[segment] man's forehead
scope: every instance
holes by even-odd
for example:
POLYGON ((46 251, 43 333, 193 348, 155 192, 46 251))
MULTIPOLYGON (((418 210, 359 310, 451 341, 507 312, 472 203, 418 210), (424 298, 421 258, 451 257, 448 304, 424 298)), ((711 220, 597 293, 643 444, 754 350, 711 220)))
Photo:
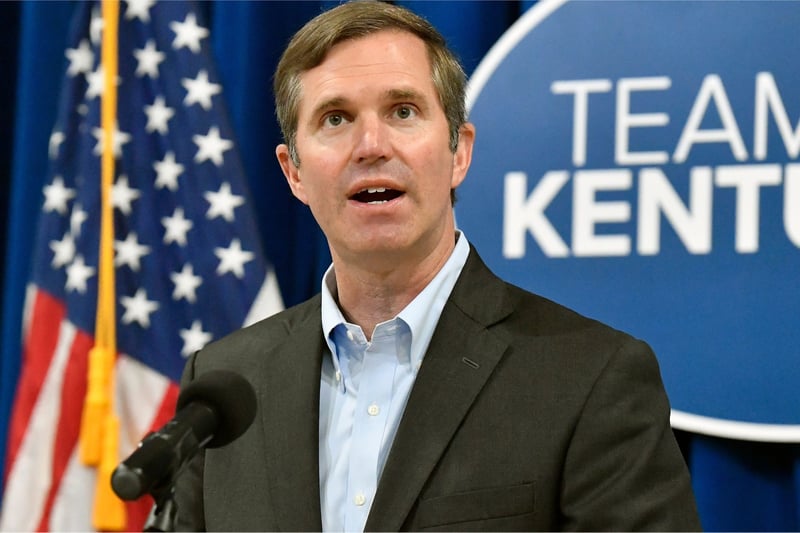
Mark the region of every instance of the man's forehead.
POLYGON ((391 47, 401 48, 403 54, 395 59, 403 59, 410 62, 414 59, 422 60, 429 69, 431 67, 426 43, 417 35, 404 30, 390 28, 372 32, 366 35, 349 38, 338 41, 330 48, 316 65, 301 73, 302 75, 320 68, 325 67, 337 62, 349 62, 353 56, 363 57, 363 64, 349 64, 348 68, 354 69, 368 67, 369 61, 377 58, 384 54, 386 48, 391 47))
POLYGON ((344 103, 353 98, 355 93, 367 90, 378 99, 393 100, 407 98, 424 99, 429 92, 436 92, 432 79, 430 61, 423 41, 415 35, 405 32, 389 32, 383 31, 356 39, 350 39, 337 44, 318 65, 299 74, 301 101, 314 106, 344 103))

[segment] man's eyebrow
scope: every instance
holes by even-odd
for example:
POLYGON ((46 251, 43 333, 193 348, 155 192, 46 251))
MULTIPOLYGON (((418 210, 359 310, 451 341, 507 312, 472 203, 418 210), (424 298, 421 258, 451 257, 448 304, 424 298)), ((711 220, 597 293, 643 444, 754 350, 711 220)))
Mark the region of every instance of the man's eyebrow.
POLYGON ((347 102, 346 98, 340 96, 336 96, 323 101, 315 107, 311 116, 314 117, 318 116, 331 109, 343 106, 347 102))
POLYGON ((392 100, 410 100, 415 101, 424 100, 424 96, 419 92, 413 89, 390 89, 385 92, 386 98, 392 100))

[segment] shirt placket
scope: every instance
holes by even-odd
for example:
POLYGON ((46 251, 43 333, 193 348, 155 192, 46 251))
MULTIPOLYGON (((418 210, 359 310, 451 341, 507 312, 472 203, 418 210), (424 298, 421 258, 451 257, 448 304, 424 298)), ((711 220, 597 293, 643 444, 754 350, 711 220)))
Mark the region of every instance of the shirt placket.
POLYGON ((366 350, 360 376, 353 423, 352 443, 347 488, 347 511, 345 515, 345 531, 363 531, 377 488, 379 461, 386 431, 387 418, 391 404, 392 386, 398 358, 393 353, 394 341, 376 329, 372 342, 366 350))

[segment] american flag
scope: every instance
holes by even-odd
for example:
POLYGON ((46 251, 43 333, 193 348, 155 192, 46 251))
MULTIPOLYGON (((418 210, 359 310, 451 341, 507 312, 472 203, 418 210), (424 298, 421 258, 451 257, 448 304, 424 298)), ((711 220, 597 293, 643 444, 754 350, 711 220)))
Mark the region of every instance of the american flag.
MULTIPOLYGON (((114 208, 117 344, 115 405, 121 421, 120 460, 124 459, 148 431, 161 426, 173 415, 178 381, 186 356, 216 338, 281 309, 277 283, 263 255, 233 134, 224 111, 221 86, 209 54, 209 32, 193 4, 174 1, 130 0, 120 10, 119 31, 118 111, 113 146, 117 169, 111 195, 114 208)), ((78 441, 81 412, 87 385, 87 353, 94 343, 100 216, 100 155, 103 149, 100 122, 103 69, 99 59, 103 24, 98 4, 77 3, 73 30, 65 54, 65 71, 58 118, 49 143, 50 172, 44 191, 32 276, 27 293, 24 320, 22 369, 9 431, 5 489, 0 529, 18 531, 53 530, 90 530, 96 471, 78 460, 78 441)), ((150 502, 129 503, 127 530, 141 530, 150 502)))

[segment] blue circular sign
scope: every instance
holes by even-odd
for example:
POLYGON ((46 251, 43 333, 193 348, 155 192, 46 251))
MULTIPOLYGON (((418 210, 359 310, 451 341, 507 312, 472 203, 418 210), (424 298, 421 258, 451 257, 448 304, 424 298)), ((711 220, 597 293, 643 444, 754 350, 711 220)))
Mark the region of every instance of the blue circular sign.
POLYGON ((527 12, 496 44, 470 79, 470 118, 478 130, 470 174, 459 190, 456 219, 492 269, 503 278, 647 340, 656 352, 673 409, 674 427, 724 437, 769 441, 800 441, 800 145, 800 76, 791 51, 800 49, 800 4, 781 2, 629 2, 543 0, 527 12))

